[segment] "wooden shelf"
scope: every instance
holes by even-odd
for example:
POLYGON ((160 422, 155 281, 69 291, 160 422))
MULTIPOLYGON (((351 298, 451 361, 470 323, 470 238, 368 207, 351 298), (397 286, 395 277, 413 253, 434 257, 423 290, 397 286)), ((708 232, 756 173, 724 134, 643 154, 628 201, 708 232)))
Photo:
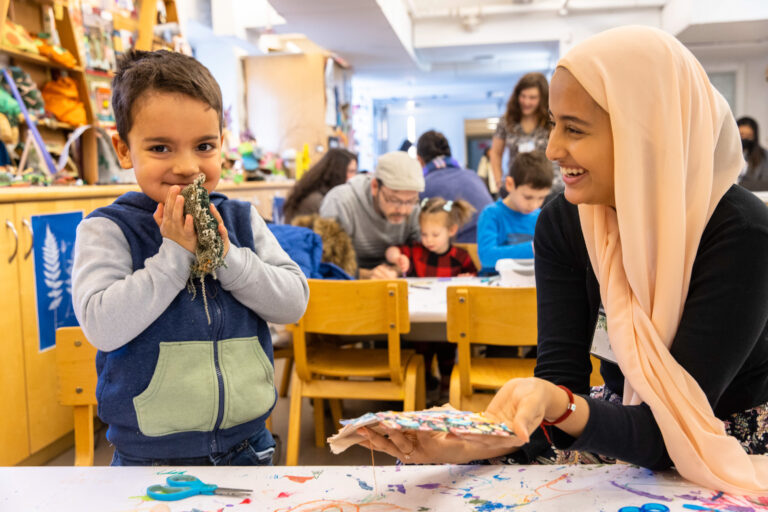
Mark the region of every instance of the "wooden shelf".
POLYGON ((77 66, 75 67, 69 67, 51 60, 41 55, 23 51, 4 45, 0 45, 0 51, 15 59, 23 60, 23 61, 63 70, 79 72, 83 71, 82 67, 77 66))
POLYGON ((50 118, 40 118, 42 119, 37 119, 36 123, 40 128, 40 126, 52 129, 75 130, 77 126, 50 118))

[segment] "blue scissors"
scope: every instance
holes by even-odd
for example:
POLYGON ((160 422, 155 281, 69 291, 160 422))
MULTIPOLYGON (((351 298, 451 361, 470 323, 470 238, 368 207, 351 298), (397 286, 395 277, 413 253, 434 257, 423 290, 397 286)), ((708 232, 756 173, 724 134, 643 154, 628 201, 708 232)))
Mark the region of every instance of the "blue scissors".
POLYGON ((166 480, 167 485, 153 485, 147 488, 147 495, 154 500, 165 501, 174 501, 197 495, 218 495, 239 497, 251 495, 252 490, 248 489, 222 488, 214 484, 205 484, 196 477, 191 475, 182 475, 178 474, 169 476, 166 480))
POLYGON ((640 507, 632 506, 628 506, 620 508, 618 512, 668 512, 671 510, 667 506, 662 504, 656 503, 646 503, 640 507))

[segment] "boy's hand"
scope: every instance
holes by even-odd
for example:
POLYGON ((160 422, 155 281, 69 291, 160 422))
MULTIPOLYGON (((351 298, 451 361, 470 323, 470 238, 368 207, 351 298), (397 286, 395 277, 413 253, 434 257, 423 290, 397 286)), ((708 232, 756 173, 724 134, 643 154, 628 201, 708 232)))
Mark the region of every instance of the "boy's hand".
POLYGON ((160 229, 161 234, 165 238, 171 239, 194 254, 197 246, 197 238, 193 222, 192 216, 188 214, 184 215, 184 197, 180 195, 180 186, 174 185, 170 189, 165 203, 158 203, 158 206, 153 216, 160 229))
POLYGON ((210 203, 210 208, 211 212, 217 221, 218 223, 218 230, 224 244, 222 258, 226 257, 228 253, 230 246, 230 242, 228 238, 228 233, 221 216, 214 204, 210 203))

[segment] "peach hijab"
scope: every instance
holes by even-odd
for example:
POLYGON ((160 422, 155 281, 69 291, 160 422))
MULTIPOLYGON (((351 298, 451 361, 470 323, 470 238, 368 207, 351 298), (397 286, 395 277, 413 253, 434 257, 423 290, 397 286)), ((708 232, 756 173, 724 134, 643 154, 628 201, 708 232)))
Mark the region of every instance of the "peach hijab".
POLYGON ((630 26, 607 30, 576 45, 557 64, 567 69, 611 118, 614 149, 615 208, 599 205, 579 205, 580 220, 589 256, 599 282, 602 300, 607 314, 610 342, 625 378, 624 403, 634 405, 644 402, 650 406, 675 466, 684 477, 700 485, 739 494, 768 493, 768 456, 748 456, 735 438, 726 435, 723 423, 715 416, 701 387, 668 351, 679 325, 690 282, 692 268, 702 233, 721 197, 735 181, 744 163, 737 126, 724 98, 711 85, 705 72, 693 55, 675 37, 650 27, 630 26))

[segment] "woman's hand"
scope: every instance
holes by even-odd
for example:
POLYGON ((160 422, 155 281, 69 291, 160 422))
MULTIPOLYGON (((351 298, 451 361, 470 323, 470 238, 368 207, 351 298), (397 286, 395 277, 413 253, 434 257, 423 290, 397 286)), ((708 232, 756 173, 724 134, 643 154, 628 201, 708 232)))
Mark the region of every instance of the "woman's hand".
POLYGON ((380 428, 385 436, 371 429, 361 428, 357 432, 367 439, 359 444, 388 454, 408 464, 443 463, 461 464, 476 460, 486 459, 511 453, 518 447, 524 443, 515 436, 505 437, 486 435, 475 435, 459 436, 451 433, 430 431, 394 430, 380 428))
MULTIPOLYGON (((533 377, 531 378, 513 379, 507 382, 496 394, 486 409, 486 415, 495 421, 505 423, 523 442, 528 442, 531 434, 538 428, 543 420, 554 421, 561 417, 570 405, 567 392, 548 381, 533 377)), ((588 418, 588 405, 583 398, 575 396, 576 411, 557 427, 575 437, 581 434, 588 418)))

